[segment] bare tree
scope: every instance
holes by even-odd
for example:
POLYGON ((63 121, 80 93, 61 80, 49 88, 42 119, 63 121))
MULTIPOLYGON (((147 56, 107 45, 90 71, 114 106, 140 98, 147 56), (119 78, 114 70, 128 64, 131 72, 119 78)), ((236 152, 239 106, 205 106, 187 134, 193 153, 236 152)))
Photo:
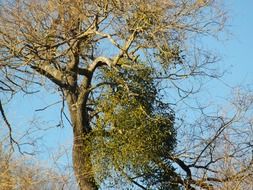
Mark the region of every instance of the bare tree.
POLYGON ((250 189, 252 186, 252 131, 252 90, 247 90, 240 88, 236 88, 232 90, 233 96, 228 100, 229 104, 222 107, 216 112, 208 107, 197 109, 201 112, 199 117, 193 124, 182 124, 179 134, 180 134, 180 143, 185 144, 177 150, 176 158, 184 162, 181 163, 176 161, 182 169, 185 176, 185 184, 190 184, 189 189, 198 189, 197 187, 204 189, 232 189, 236 190, 243 189, 250 189))
POLYGON ((3 190, 26 189, 27 190, 38 189, 42 190, 49 189, 71 189, 71 176, 67 176, 66 174, 59 174, 54 170, 47 167, 41 163, 37 163, 32 157, 32 159, 28 157, 17 158, 11 151, 7 152, 8 148, 5 148, 5 151, 1 150, 0 159, 0 167, 1 171, 0 178, 0 189, 3 190))
MULTIPOLYGON (((145 174, 134 170, 139 176, 132 177, 119 163, 119 155, 108 161, 114 161, 114 169, 118 171, 128 180, 144 190, 146 188, 135 179, 139 177, 148 181, 152 178, 150 186, 179 184, 187 189, 201 188, 206 189, 212 189, 216 183, 229 181, 232 177, 217 178, 213 176, 219 171, 209 167, 226 158, 215 148, 218 141, 226 136, 222 133, 240 117, 241 112, 235 113, 234 117, 215 117, 207 115, 200 121, 199 125, 210 128, 210 133, 194 142, 191 146, 186 146, 180 151, 173 152, 175 141, 175 132, 173 128, 175 120, 175 115, 169 106, 156 98, 162 88, 157 89, 153 87, 167 87, 163 81, 170 81, 170 88, 174 87, 182 101, 199 89, 180 87, 180 81, 187 79, 193 80, 201 76, 217 77, 208 66, 216 62, 218 58, 203 50, 196 42, 197 38, 207 35, 215 36, 223 27, 226 19, 224 12, 216 1, 156 0, 133 1, 99 0, 90 1, 82 0, 41 0, 18 0, 1 3, 0 22, 0 66, 1 76, 0 89, 13 95, 18 90, 28 94, 33 94, 32 88, 40 88, 54 84, 54 88, 61 94, 63 104, 67 102, 74 137, 73 146, 73 168, 81 190, 98 189, 96 161, 106 161, 99 160, 99 153, 95 148, 99 141, 101 146, 110 140, 119 144, 110 144, 114 149, 104 145, 110 151, 124 153, 120 143, 125 142, 128 154, 122 154, 126 156, 131 155, 133 160, 140 164, 141 156, 147 155, 151 156, 153 164, 145 174), (182 171, 177 173, 170 163, 175 163, 182 171), (129 144, 130 138, 140 139, 129 144), (154 108, 158 108, 163 111, 155 111, 154 108), (156 137, 156 133, 165 135, 156 137), (103 140, 99 139, 98 135, 103 136, 103 140), (135 128, 128 128, 134 124, 135 128), (121 141, 122 136, 126 137, 121 141), (148 150, 153 154, 148 154, 148 150)), ((150 160, 146 161, 142 156, 145 164, 150 166, 150 160)), ((123 161, 127 166, 127 157, 124 157, 123 161)), ((12 128, 7 124, 10 133, 12 128)), ((191 138, 197 138, 196 134, 191 138)), ((111 154, 106 151, 105 155, 111 154)))

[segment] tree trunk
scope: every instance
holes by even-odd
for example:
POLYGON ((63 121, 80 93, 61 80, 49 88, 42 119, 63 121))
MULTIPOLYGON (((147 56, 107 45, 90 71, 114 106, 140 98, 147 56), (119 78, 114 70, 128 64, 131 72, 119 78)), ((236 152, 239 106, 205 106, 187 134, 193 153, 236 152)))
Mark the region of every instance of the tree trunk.
POLYGON ((85 137, 84 135, 79 135, 74 133, 73 152, 72 154, 73 158, 73 163, 75 175, 80 188, 80 190, 97 190, 98 188, 95 181, 93 172, 92 171, 92 167, 90 154, 85 151, 86 146, 85 137))
POLYGON ((81 105, 77 103, 77 98, 75 95, 71 94, 67 94, 67 100, 71 118, 73 130, 73 144, 72 153, 74 173, 75 173, 76 179, 80 188, 80 190, 97 190, 98 188, 95 181, 94 174, 92 166, 91 158, 91 154, 89 150, 87 152, 87 146, 90 147, 88 143, 89 143, 86 139, 89 134, 91 131, 89 124, 88 117, 85 106, 81 105))

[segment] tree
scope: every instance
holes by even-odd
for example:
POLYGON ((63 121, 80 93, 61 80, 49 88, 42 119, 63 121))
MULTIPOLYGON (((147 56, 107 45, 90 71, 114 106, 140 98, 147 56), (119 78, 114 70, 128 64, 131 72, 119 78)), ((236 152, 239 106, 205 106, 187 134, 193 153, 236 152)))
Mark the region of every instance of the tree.
MULTIPOLYGON (((216 62, 216 58, 203 50, 194 43, 194 39, 207 35, 212 35, 221 30, 226 17, 223 11, 219 9, 216 1, 192 1, 180 0, 176 1, 158 0, 131 1, 99 0, 90 1, 80 0, 71 1, 67 0, 27 0, 20 1, 1 2, 0 29, 0 68, 2 73, 0 90, 14 95, 17 90, 27 94, 35 94, 29 89, 40 88, 53 84, 63 98, 62 102, 67 102, 74 137, 73 144, 73 167, 78 184, 81 190, 98 189, 100 183, 111 175, 119 175, 142 189, 151 188, 172 189, 183 185, 186 189, 203 188, 208 189, 213 186, 205 181, 193 179, 191 168, 201 168, 207 172, 209 164, 202 166, 196 165, 201 159, 206 150, 213 143, 208 143, 191 165, 180 158, 180 154, 175 154, 176 139, 175 114, 170 103, 166 103, 161 95, 165 85, 164 81, 169 81, 183 99, 194 93, 194 89, 186 90, 178 85, 177 81, 205 76, 216 76, 208 72, 208 65, 216 62), (183 170, 186 175, 176 171, 173 162, 183 170), (41 78, 46 78, 47 82, 41 82, 41 78)), ((221 119, 222 126, 228 125, 221 119)), ((11 142, 15 142, 10 134, 11 142)), ((11 126, 7 124, 11 133, 11 126)), ((1 110, 2 116, 6 115, 1 110)))
MULTIPOLYGON (((8 154, 3 153, 2 146, 0 148, 0 168, 1 172, 0 179, 1 188, 4 190, 8 190, 11 189, 12 185, 13 185, 13 181, 10 176, 11 176, 10 171, 10 166, 9 161, 10 163, 10 158, 8 154)), ((0 145, 2 145, 1 143, 0 145)))
MULTIPOLYGON (((24 189, 28 190, 37 189, 43 190, 48 189, 70 189, 71 187, 69 181, 70 181, 70 177, 64 174, 60 174, 55 171, 45 167, 40 164, 36 163, 33 159, 29 158, 21 159, 17 159, 12 151, 6 152, 1 149, 0 156, 0 167, 1 171, 0 178, 0 184, 1 190, 5 190, 24 189)), ((2 146, 2 141, 1 144, 2 146)))

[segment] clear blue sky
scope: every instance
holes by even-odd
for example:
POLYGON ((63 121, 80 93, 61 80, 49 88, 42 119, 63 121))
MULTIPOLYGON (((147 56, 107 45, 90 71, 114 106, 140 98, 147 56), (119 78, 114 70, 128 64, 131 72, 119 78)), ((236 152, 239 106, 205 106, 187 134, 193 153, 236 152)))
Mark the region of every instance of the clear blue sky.
POLYGON ((249 84, 253 82, 253 64, 252 60, 253 50, 253 13, 252 9, 253 5, 253 0, 245 0, 241 1, 237 0, 226 1, 228 11, 230 16, 228 29, 231 33, 231 35, 228 35, 228 40, 223 43, 219 43, 215 48, 220 52, 223 57, 223 59, 220 64, 224 67, 229 69, 230 73, 225 76, 224 79, 227 83, 232 85, 249 84), (230 64, 232 67, 229 68, 230 64))
MULTIPOLYGON (((229 72, 223 77, 223 81, 233 87, 239 85, 250 85, 252 88, 253 78, 253 65, 252 61, 253 51, 253 10, 252 12, 253 4, 253 0, 245 0, 241 1, 237 0, 226 1, 226 8, 229 14, 229 23, 227 28, 232 35, 227 35, 227 39, 220 42, 216 42, 208 40, 206 42, 209 48, 218 52, 223 57, 219 64, 221 69, 225 69, 229 72)), ((12 106, 7 108, 7 114, 12 122, 16 129, 20 129, 21 127, 30 125, 27 118, 32 119, 34 115, 34 110, 43 107, 45 102, 50 103, 54 103, 57 99, 52 92, 50 96, 44 96, 42 92, 37 97, 25 96, 26 97, 20 96, 12 103, 12 106)), ((44 131, 45 135, 41 142, 55 149, 60 144, 64 144, 66 141, 68 145, 70 145, 72 136, 70 127, 66 126, 65 130, 60 128, 54 129, 54 133, 44 131)), ((227 88, 222 82, 212 81, 208 84, 210 96, 215 98, 226 97, 229 93, 231 89, 227 88)), ((42 112, 39 117, 45 121, 50 120, 46 123, 41 123, 41 126, 45 125, 50 126, 57 124, 55 118, 59 118, 59 106, 54 106, 46 111, 48 112, 42 112)), ((40 125, 38 122, 36 125, 40 125)), ((47 158, 47 154, 46 156, 43 158, 47 158)), ((45 92, 46 95, 49 95, 45 92)))

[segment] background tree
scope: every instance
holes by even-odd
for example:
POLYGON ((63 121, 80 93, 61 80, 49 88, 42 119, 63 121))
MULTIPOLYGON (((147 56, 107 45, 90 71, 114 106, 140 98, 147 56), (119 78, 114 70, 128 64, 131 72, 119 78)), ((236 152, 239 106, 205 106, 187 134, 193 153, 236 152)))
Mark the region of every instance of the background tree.
POLYGON ((0 154, 0 168, 1 172, 0 179, 1 188, 4 190, 8 190, 12 189, 13 184, 13 180, 11 179, 10 168, 10 160, 9 155, 3 152, 2 147, 1 145, 0 154))
MULTIPOLYGON (((157 0, 134 1, 128 0, 122 1, 106 0, 102 1, 68 0, 50 0, 46 1, 30 0, 1 2, 0 25, 0 48, 1 90, 14 95, 17 90, 30 95, 40 88, 55 89, 62 98, 63 104, 67 103, 74 137, 73 146, 73 166, 80 189, 98 189, 99 185, 111 175, 114 179, 118 175, 143 189, 152 188, 169 189, 181 186, 187 189, 201 188, 208 189, 212 188, 220 179, 216 178, 212 182, 213 173, 209 173, 210 164, 216 163, 213 156, 212 148, 220 135, 234 119, 219 117, 205 117, 202 127, 210 121, 217 127, 204 141, 197 141, 199 146, 187 146, 181 151, 176 151, 176 131, 180 131, 177 121, 176 113, 172 108, 173 101, 166 101, 162 96, 170 88, 174 87, 182 101, 199 90, 193 86, 181 86, 181 80, 191 81, 204 76, 217 77, 208 66, 217 61, 216 57, 205 51, 194 41, 206 35, 213 35, 222 29, 226 17, 215 0, 199 1, 189 1, 183 0, 173 1, 157 0), (193 155, 188 158, 184 155, 193 155), (196 149, 196 154, 191 152, 196 149), (200 174, 196 170, 201 169, 200 174), (210 174, 211 178, 205 177, 210 174), (207 154, 209 148, 211 153, 207 154), (198 173, 193 176, 194 171, 198 173)), ((185 144, 178 144, 180 150, 185 144)))
MULTIPOLYGON (((26 189, 27 190, 37 189, 41 190, 50 189, 72 189, 71 182, 71 177, 64 174, 58 174, 55 170, 47 168, 46 166, 41 163, 37 163, 34 159, 29 156, 25 158, 21 159, 16 157, 11 150, 9 152, 1 150, 0 159, 0 167, 1 171, 0 178, 0 189, 3 190, 26 189)), ((5 150, 9 150, 6 147, 5 150)), ((5 142, 1 142, 1 144, 5 142)))

